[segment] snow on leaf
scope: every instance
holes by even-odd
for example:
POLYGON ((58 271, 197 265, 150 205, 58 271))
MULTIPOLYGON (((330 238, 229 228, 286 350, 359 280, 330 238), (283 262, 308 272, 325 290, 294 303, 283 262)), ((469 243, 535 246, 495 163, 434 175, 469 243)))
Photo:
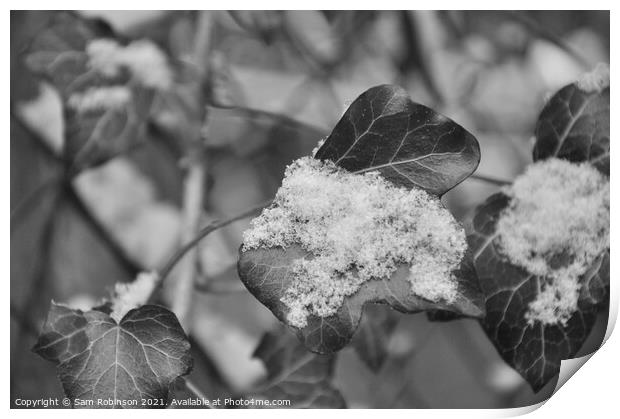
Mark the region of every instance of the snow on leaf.
POLYGON ((415 186, 440 196, 454 187, 474 172, 480 160, 478 141, 460 125, 427 107, 412 101, 404 89, 391 85, 380 85, 367 90, 354 101, 316 154, 314 158, 333 160, 337 165, 355 173, 363 173, 377 170, 387 179, 397 185, 409 188, 415 186))
MULTIPOLYGON (((475 273, 467 254, 459 269, 453 273, 458 280, 457 297, 451 305, 442 301, 434 303, 418 297, 412 293, 408 266, 402 264, 392 277, 365 282, 356 293, 347 298, 336 314, 328 317, 309 316, 306 327, 299 329, 293 328, 309 350, 319 353, 330 353, 340 350, 349 343, 359 324, 365 303, 379 303, 386 304, 403 313, 413 313, 428 310, 441 309, 473 317, 480 317, 484 316, 483 297, 478 287, 475 273)), ((290 246, 285 250, 281 248, 257 249, 240 253, 238 268, 240 277, 249 291, 283 322, 287 323, 288 307, 280 300, 294 279, 291 272, 293 263, 296 259, 309 257, 308 253, 298 246, 290 246)))
POLYGON ((553 96, 543 109, 536 126, 536 140, 533 155, 535 161, 555 156, 573 162, 589 162, 609 177, 610 129, 610 89, 608 85, 599 90, 595 89, 583 90, 578 82, 564 87, 553 96))
POLYGON ((335 356, 319 355, 307 351, 301 343, 292 335, 282 328, 277 331, 269 332, 264 335, 254 354, 254 358, 259 358, 265 365, 267 372, 267 378, 262 388, 252 397, 270 400, 291 400, 290 408, 345 408, 345 402, 339 391, 333 387, 330 381, 333 374, 335 356))
MULTIPOLYGON (((376 170, 390 183, 399 188, 413 189, 421 187, 434 199, 460 182, 476 169, 479 159, 479 149, 476 139, 455 123, 427 108, 413 103, 401 88, 386 85, 371 88, 355 101, 318 151, 314 158, 331 161, 346 171, 361 175, 376 170)), ((447 270, 453 280, 450 298, 423 298, 413 292, 414 285, 427 291, 435 289, 432 282, 422 280, 427 277, 422 270, 412 275, 408 265, 396 260, 395 267, 383 276, 375 274, 371 280, 358 274, 356 267, 350 268, 350 282, 363 283, 343 296, 331 295, 325 302, 331 310, 307 315, 307 310, 300 314, 285 304, 287 293, 299 280, 293 267, 313 259, 312 253, 301 247, 302 243, 288 243, 264 247, 254 245, 241 248, 238 266, 240 278, 251 293, 274 313, 281 321, 294 329, 307 348, 317 353, 329 353, 339 350, 349 343, 359 324, 365 303, 384 303, 405 314, 428 310, 447 310, 464 316, 479 317, 484 316, 483 299, 468 252, 447 270), (355 277, 364 279, 358 282, 355 277)), ((270 223, 257 223, 257 232, 251 231, 245 239, 261 239, 263 224, 269 228, 270 223)), ((374 266, 372 259, 363 263, 365 271, 374 266)), ((295 165, 311 164, 301 160, 289 167, 291 176, 295 165)), ((314 202, 317 211, 329 203, 314 202)), ((436 267, 415 261, 421 267, 436 267)), ((446 221, 446 231, 450 230, 451 222, 446 221)), ((315 290, 318 295, 323 295, 322 288, 315 290)), ((348 175, 338 174, 344 182, 348 175)), ((405 215, 395 218, 405 222, 405 215)), ((286 193, 283 202, 290 198, 286 193)))
POLYGON ((153 90, 131 81, 130 71, 121 71, 113 75, 102 73, 92 66, 91 59, 88 53, 88 45, 95 40, 103 39, 108 43, 116 44, 112 31, 99 21, 86 19, 69 12, 58 12, 52 16, 49 23, 33 40, 26 54, 26 62, 31 70, 48 78, 58 90, 64 103, 65 129, 66 138, 64 152, 65 157, 76 171, 98 164, 124 151, 143 140, 146 129, 146 120, 153 97, 153 90))
POLYGON ((170 384, 178 377, 189 373, 192 365, 189 342, 173 313, 159 306, 147 305, 132 310, 118 323, 107 314, 96 310, 83 312, 52 303, 44 328, 33 350, 42 357, 57 364, 59 377, 66 395, 71 399, 79 398, 84 400, 111 399, 116 402, 134 400, 167 398, 170 384))
POLYGON ((535 391, 539 390, 559 373, 561 360, 573 357, 581 347, 592 329, 600 304, 606 302, 609 279, 609 254, 605 253, 595 261, 589 271, 580 278, 582 285, 578 308, 566 323, 545 324, 541 322, 528 322, 526 315, 529 309, 529 304, 534 301, 542 289, 546 278, 531 274, 524 269, 514 265, 501 253, 501 246, 496 228, 501 213, 509 204, 510 198, 501 192, 492 196, 477 209, 473 224, 473 232, 468 238, 474 257, 474 262, 482 290, 486 297, 486 316, 481 322, 487 334, 505 361, 519 372, 530 384, 535 391))

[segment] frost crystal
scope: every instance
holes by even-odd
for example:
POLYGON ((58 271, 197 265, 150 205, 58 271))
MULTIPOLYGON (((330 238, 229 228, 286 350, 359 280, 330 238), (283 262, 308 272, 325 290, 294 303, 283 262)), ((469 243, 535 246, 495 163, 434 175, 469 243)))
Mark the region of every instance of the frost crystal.
POLYGON ((593 70, 582 75, 576 82, 577 87, 583 91, 588 92, 599 92, 610 86, 610 70, 608 65, 600 62, 593 70))
POLYGON ((335 314, 347 296, 354 294, 365 281, 390 277, 402 263, 410 265, 411 292, 433 302, 443 300, 451 304, 457 296, 457 283, 452 273, 460 264, 466 249, 465 232, 437 198, 420 189, 409 190, 394 186, 375 172, 362 175, 349 173, 332 163, 306 157, 296 161, 287 168, 282 186, 277 193, 273 206, 252 221, 252 228, 245 232, 243 250, 299 245, 312 256, 294 261, 292 268, 294 280, 282 299, 289 309, 288 320, 291 325, 301 328, 306 326, 308 314, 324 317, 335 314))
POLYGON ((530 324, 539 321, 544 324, 565 324, 577 309, 580 286, 579 279, 588 269, 596 257, 609 247, 609 181, 588 163, 575 164, 559 159, 551 159, 532 164, 505 192, 511 199, 511 203, 498 220, 497 231, 502 252, 513 264, 525 268, 529 273, 546 278, 536 299, 530 303, 526 318, 530 324))
POLYGON ((68 106, 82 113, 93 111, 106 110, 110 109, 114 110, 123 108, 131 99, 131 92, 126 86, 111 86, 109 87, 103 87, 91 88, 82 93, 75 93, 70 96, 68 100, 68 106))
POLYGON ((120 322, 127 312, 133 309, 143 305, 147 302, 157 283, 158 279, 157 273, 153 272, 141 272, 133 282, 129 283, 118 283, 115 285, 114 296, 112 300, 112 311, 110 315, 115 321, 120 322))
POLYGON ((106 77, 115 77, 119 75, 122 69, 126 68, 138 83, 150 88, 166 90, 172 82, 172 73, 164 53, 153 42, 146 40, 135 41, 126 46, 121 45, 112 40, 102 38, 91 41, 87 46, 86 50, 89 57, 89 66, 106 77))

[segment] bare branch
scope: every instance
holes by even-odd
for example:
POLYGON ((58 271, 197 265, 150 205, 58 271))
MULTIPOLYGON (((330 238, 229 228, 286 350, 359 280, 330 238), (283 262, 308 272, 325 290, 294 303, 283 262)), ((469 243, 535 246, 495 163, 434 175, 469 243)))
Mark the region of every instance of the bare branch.
POLYGON ((512 182, 511 181, 495 178, 491 176, 484 175, 478 174, 473 174, 467 179, 472 179, 481 181, 492 184, 498 186, 506 186, 512 184, 512 182))
POLYGON ((187 243, 174 254, 160 271, 160 282, 163 282, 177 263, 194 247, 205 237, 212 232, 228 225, 234 222, 250 216, 256 213, 272 203, 272 199, 261 203, 225 220, 213 222, 201 229, 192 240, 187 243))
POLYGON ((588 69, 591 65, 585 57, 578 51, 559 37, 550 31, 535 20, 521 11, 510 11, 509 13, 511 17, 524 25, 537 36, 554 44, 569 55, 579 64, 584 68, 588 69))

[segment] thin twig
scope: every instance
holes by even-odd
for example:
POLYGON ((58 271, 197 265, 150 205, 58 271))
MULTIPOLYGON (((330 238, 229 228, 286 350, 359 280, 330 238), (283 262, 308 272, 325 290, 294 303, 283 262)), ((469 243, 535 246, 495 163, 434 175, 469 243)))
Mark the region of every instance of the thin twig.
MULTIPOLYGON (((186 388, 200 399, 203 400, 209 400, 206 396, 193 382, 186 378, 184 381, 185 381, 186 388)), ((209 404, 204 404, 210 409, 214 409, 210 402, 209 404)))
MULTIPOLYGON (((181 236, 184 241, 190 240, 196 233, 199 228, 199 224, 202 214, 204 195, 206 174, 202 156, 196 156, 190 164, 184 183, 183 225, 181 236)), ((197 249, 188 249, 188 257, 179 263, 178 272, 174 279, 173 291, 170 305, 172 310, 176 315, 181 325, 187 327, 187 319, 190 311, 193 285, 196 272, 196 265, 198 258, 197 249)), ((196 154, 202 154, 199 149, 196 154)))
POLYGON ((507 180, 500 179, 485 175, 477 174, 473 174, 467 179, 473 179, 493 184, 493 185, 502 186, 507 186, 512 184, 512 182, 507 180))
POLYGON ((518 11, 509 11, 510 16, 524 25, 538 36, 554 44, 569 55, 585 69, 589 68, 592 65, 587 61, 582 54, 558 36, 547 29, 534 19, 522 12, 518 11))
POLYGON ((204 10, 199 12, 194 40, 193 56, 192 58, 195 63, 202 72, 203 80, 207 75, 207 69, 206 62, 209 56, 212 42, 212 37, 213 17, 214 11, 206 11, 204 10))
POLYGON ((211 106, 218 109, 224 109, 237 112, 251 119, 257 119, 265 117, 275 119, 281 124, 295 128, 302 128, 310 131, 314 131, 322 133, 326 131, 326 129, 315 125, 300 121, 285 114, 252 108, 250 107, 236 105, 232 106, 212 105, 211 106))
MULTIPOLYGON (((181 234, 181 239, 185 241, 190 240, 198 230, 205 199, 205 189, 207 159, 205 144, 200 134, 187 149, 186 154, 188 161, 188 169, 184 180, 183 203, 183 222, 181 234)), ((197 249, 189 249, 188 250, 188 257, 179 263, 178 274, 175 278, 172 293, 170 307, 176 315, 181 325, 187 330, 192 330, 187 323, 191 309, 192 297, 198 257, 197 249)), ((212 11, 202 11, 198 14, 192 61, 198 71, 201 82, 207 80, 209 76, 209 67, 208 60, 211 43, 212 31, 212 11)), ((206 110, 203 110, 203 122, 205 126, 207 118, 206 110)), ((195 94, 201 95, 200 91, 195 94)))
POLYGON ((220 221, 215 221, 204 227, 198 232, 194 238, 179 249, 169 260, 160 271, 159 278, 160 283, 164 281, 178 262, 195 246, 205 237, 212 232, 228 225, 234 222, 250 216, 261 210, 272 203, 272 199, 252 207, 246 210, 241 213, 227 219, 220 221))
POLYGON ((247 288, 239 281, 227 280, 222 280, 220 281, 196 282, 195 286, 195 290, 199 292, 208 294, 217 295, 224 295, 233 294, 244 293, 248 292, 247 288))

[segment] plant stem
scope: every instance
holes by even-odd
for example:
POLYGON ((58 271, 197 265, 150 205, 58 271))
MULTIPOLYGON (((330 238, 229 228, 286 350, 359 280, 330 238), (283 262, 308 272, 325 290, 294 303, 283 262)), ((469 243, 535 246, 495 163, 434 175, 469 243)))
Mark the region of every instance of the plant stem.
POLYGON ((212 42, 212 29, 213 11, 208 11, 204 10, 199 12, 196 27, 196 34, 194 40, 193 57, 193 61, 201 71, 204 80, 207 76, 207 61, 210 51, 212 42))
POLYGON ((499 186, 505 186, 510 185, 513 183, 511 181, 500 179, 485 175, 477 174, 473 174, 467 179, 473 179, 493 184, 499 186))
MULTIPOLYGON (((207 399, 206 395, 196 386, 193 382, 186 378, 185 381, 186 388, 200 399, 207 399)), ((214 409, 214 407, 210 404, 205 405, 210 409, 214 409)))
MULTIPOLYGON (((198 398, 202 399, 206 399, 208 397, 198 388, 199 387, 187 378, 185 380, 185 387, 190 391, 195 394, 198 398)), ((209 406, 211 408, 212 408, 210 404, 209 406)))
POLYGON ((585 69, 589 68, 591 65, 583 55, 570 45, 568 44, 561 38, 544 27, 537 21, 521 11, 510 11, 509 13, 511 17, 521 23, 538 36, 552 43, 572 57, 575 61, 585 69))
POLYGON ((271 204, 272 200, 263 202, 225 220, 212 222, 200 230, 193 239, 188 242, 177 251, 169 260, 160 271, 160 282, 166 281, 165 280, 177 263, 194 247, 205 237, 212 232, 218 229, 226 226, 236 221, 250 216, 271 204))
POLYGON ((197 282, 195 285, 195 290, 202 293, 214 295, 227 295, 231 294, 244 293, 248 292, 244 285, 240 281, 226 280, 219 280, 221 281, 197 282))
MULTIPOLYGON (((181 229, 181 241, 187 241, 194 237, 199 227, 203 207, 205 203, 205 187, 207 158, 205 144, 202 137, 199 133, 197 138, 192 138, 192 143, 187 148, 188 168, 184 182, 183 203, 183 223, 181 229)), ((192 330, 188 323, 191 310, 193 289, 199 255, 197 249, 188 249, 188 257, 179 262, 178 273, 173 284, 170 307, 185 330, 192 330)), ((192 60, 198 72, 201 83, 208 79, 209 75, 207 59, 210 51, 212 27, 212 11, 201 11, 198 15, 192 60)), ((205 110, 195 110, 203 113, 203 123, 206 127, 207 116, 205 110)), ((200 91, 195 94, 201 95, 200 91)), ((199 99, 198 103, 203 103, 199 99)))
MULTIPOLYGON (((189 241, 195 234, 198 229, 202 213, 205 184, 205 170, 204 159, 195 156, 190 164, 188 170, 184 183, 183 223, 181 237, 183 241, 189 241)), ((178 318, 181 325, 187 327, 187 319, 191 305, 192 292, 198 256, 197 249, 194 248, 189 250, 186 258, 179 262, 177 273, 175 278, 171 301, 171 308, 178 318)))

